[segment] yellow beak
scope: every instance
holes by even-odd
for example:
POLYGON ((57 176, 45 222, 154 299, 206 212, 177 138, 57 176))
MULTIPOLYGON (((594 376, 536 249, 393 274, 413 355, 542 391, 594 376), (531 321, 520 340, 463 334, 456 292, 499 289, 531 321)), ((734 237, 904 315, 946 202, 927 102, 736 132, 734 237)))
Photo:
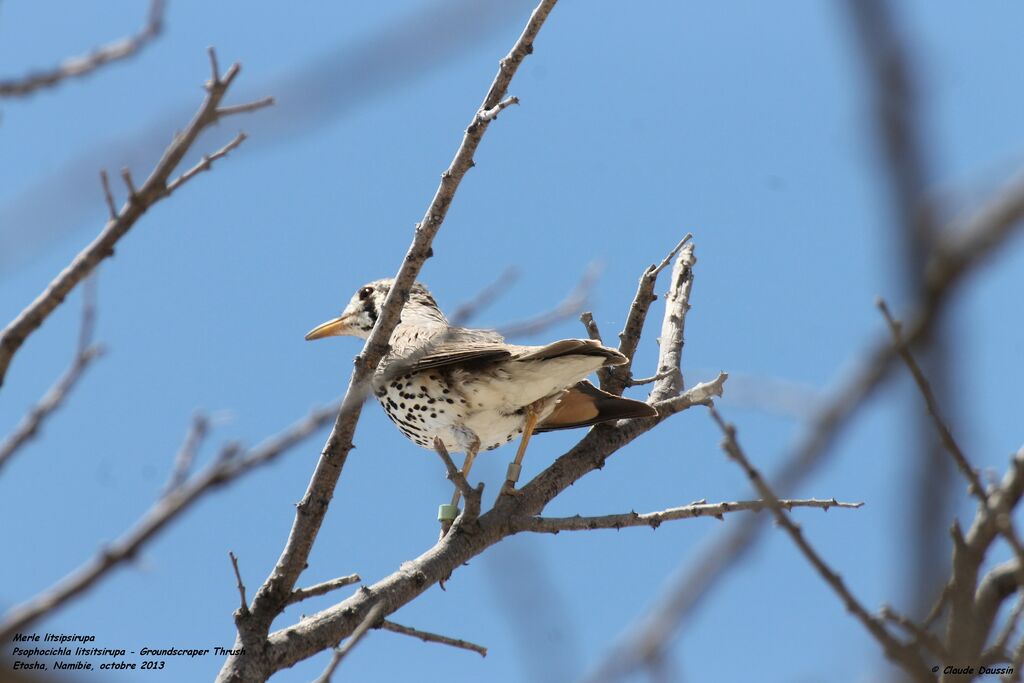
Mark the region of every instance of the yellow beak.
POLYGON ((332 336, 342 336, 350 334, 347 316, 342 316, 323 323, 319 325, 305 335, 305 339, 309 341, 332 336))

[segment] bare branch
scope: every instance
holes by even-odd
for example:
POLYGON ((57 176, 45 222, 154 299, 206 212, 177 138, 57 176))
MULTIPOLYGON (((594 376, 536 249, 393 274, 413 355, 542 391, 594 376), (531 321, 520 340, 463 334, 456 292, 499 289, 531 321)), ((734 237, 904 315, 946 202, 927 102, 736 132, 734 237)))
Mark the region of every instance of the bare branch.
MULTIPOLYGON (((941 232, 946 236, 938 243, 927 269, 930 295, 922 306, 906 319, 910 321, 903 329, 904 343, 911 348, 927 336, 933 323, 944 308, 952 291, 976 268, 1001 247, 1024 223, 1024 177, 1022 173, 973 212, 968 219, 941 232)), ((628 635, 622 645, 608 649, 616 661, 606 658, 598 668, 598 678, 606 680, 632 670, 641 662, 642 649, 663 649, 678 625, 730 570, 741 565, 736 561, 756 542, 764 528, 761 517, 750 517, 739 521, 695 560, 692 573, 683 573, 656 602, 663 607, 646 622, 650 629, 628 635)), ((773 486, 784 493, 792 491, 821 465, 834 442, 892 370, 897 354, 889 339, 878 339, 864 350, 858 367, 836 388, 821 400, 815 416, 809 421, 804 434, 792 445, 783 466, 773 480, 773 486)), ((949 586, 932 611, 927 624, 938 618, 949 597, 949 586)))
MULTIPOLYGON (((578 531, 646 526, 656 529, 666 521, 704 517, 712 517, 722 520, 725 514, 742 511, 759 512, 772 506, 769 502, 761 500, 712 503, 698 502, 689 505, 648 513, 630 513, 583 517, 579 515, 561 518, 541 517, 514 518, 510 522, 514 530, 557 534, 561 531, 578 531)), ((814 499, 793 499, 779 500, 778 504, 788 510, 798 507, 818 508, 826 511, 833 507, 854 509, 862 507, 863 503, 840 502, 833 498, 828 500, 814 499)))
MULTIPOLYGON (((666 296, 665 310, 659 343, 658 375, 664 375, 656 383, 651 393, 652 402, 675 396, 683 389, 684 384, 681 369, 681 355, 684 342, 685 320, 690 307, 689 301, 693 280, 693 267, 696 263, 691 235, 687 234, 678 248, 678 254, 674 261, 669 290, 666 296)), ((664 267, 664 262, 659 269, 664 267)))
POLYGON ((292 594, 289 603, 295 603, 307 599, 325 594, 338 589, 344 587, 360 582, 363 579, 357 574, 352 574, 316 584, 307 588, 294 590, 292 594))
POLYGON ((170 177, 201 133, 219 120, 218 107, 241 67, 235 63, 223 78, 216 79, 208 85, 206 98, 183 133, 176 135, 149 176, 140 188, 135 188, 126 169, 124 175, 130 194, 129 200, 115 218, 109 221, 96 238, 49 284, 47 288, 0 333, 0 385, 2 385, 12 358, 25 341, 65 299, 72 289, 93 271, 98 264, 113 253, 116 244, 148 209, 171 192, 168 183, 170 177))
POLYGON ((706 405, 715 398, 721 397, 724 391, 724 385, 729 376, 724 372, 720 372, 714 380, 697 384, 679 395, 654 404, 660 415, 665 416, 673 414, 697 405, 706 405))
POLYGON ((978 499, 982 506, 987 508, 988 501, 984 486, 976 469, 970 464, 954 438, 949 427, 940 414, 939 408, 930 384, 908 348, 902 340, 901 326, 893 317, 884 299, 879 298, 876 303, 888 325, 897 351, 909 370, 924 400, 934 426, 947 450, 970 485, 970 492, 978 499))
POLYGON ((53 87, 68 79, 80 77, 90 74, 106 64, 124 59, 133 55, 159 35, 162 29, 164 10, 164 0, 151 0, 148 15, 147 23, 140 32, 130 37, 121 39, 95 49, 87 55, 66 59, 58 66, 48 70, 36 72, 20 78, 0 80, 0 97, 26 96, 44 88, 53 87))
POLYGON ((620 342, 618 350, 630 359, 630 363, 610 368, 608 383, 602 386, 604 390, 614 394, 621 394, 625 387, 632 373, 632 360, 636 351, 650 305, 657 299, 654 290, 658 275, 672 260, 687 241, 692 237, 688 233, 670 252, 660 264, 649 266, 641 276, 628 316, 619 337, 620 342))
POLYGON ((353 648, 357 645, 367 632, 380 617, 384 610, 384 606, 381 602, 371 608, 361 623, 353 632, 346 642, 335 649, 333 657, 327 668, 315 683, 329 683, 333 674, 343 660, 353 648))
POLYGON ((385 630, 417 638, 425 642, 430 642, 442 644, 475 652, 485 658, 487 654, 487 648, 483 646, 464 640, 454 638, 401 625, 385 619, 379 627, 385 630))
POLYGON ((89 365, 103 354, 103 348, 92 343, 95 320, 95 281, 91 278, 83 289, 83 305, 76 353, 71 365, 57 381, 29 411, 12 433, 0 443, 0 469, 27 443, 37 436, 46 420, 61 407, 89 365))
POLYGON ((918 653, 901 642, 886 628, 885 624, 867 610, 847 587, 841 576, 828 565, 806 539, 800 527, 793 522, 782 507, 778 497, 745 455, 736 439, 735 427, 725 422, 712 405, 708 405, 709 412, 725 436, 721 446, 728 456, 742 468, 757 491, 770 505, 775 519, 823 579, 840 598, 849 612, 853 614, 879 643, 892 661, 900 665, 917 681, 934 681, 918 653))
MULTIPOLYGON (((266 641, 272 621, 287 605, 299 576, 306 567, 309 555, 348 455, 363 403, 365 388, 385 353, 409 291, 425 260, 432 255, 431 245, 444 220, 462 179, 473 164, 473 157, 490 122, 479 119, 475 112, 449 168, 442 175, 440 184, 415 232, 414 238, 385 301, 375 326, 355 362, 355 368, 341 408, 305 494, 298 505, 291 532, 278 562, 253 599, 252 618, 238 629, 246 654, 228 657, 218 678, 222 682, 247 680, 255 676, 268 677, 273 672, 312 655, 324 647, 318 639, 298 640, 287 647, 285 652, 266 641)), ((498 72, 478 111, 488 111, 501 102, 515 73, 526 56, 533 51, 533 42, 557 0, 541 0, 510 53, 500 62, 498 72)), ((388 609, 397 609, 401 602, 388 600, 388 609)), ((341 631, 329 626, 319 633, 341 631)), ((450 533, 442 544, 455 542, 450 533)))
POLYGON ((234 450, 230 445, 222 449, 222 456, 201 472, 157 501, 132 529, 116 541, 104 547, 90 560, 45 592, 7 612, 0 621, 0 641, 4 641, 87 590, 111 572, 114 568, 136 556, 142 547, 171 522, 208 492, 276 459, 328 424, 337 412, 337 405, 316 409, 278 435, 249 450, 234 457, 226 457, 234 450))
POLYGON ((240 614, 246 614, 248 611, 248 603, 246 597, 246 591, 244 583, 241 576, 237 558, 232 550, 228 552, 236 579, 237 587, 240 599, 240 606, 239 610, 240 614))
POLYGON ((381 599, 386 601, 388 610, 393 611, 417 597, 434 584, 447 579, 463 564, 513 533, 511 519, 538 516, 549 501, 588 473, 600 468, 612 454, 671 415, 720 392, 726 376, 722 375, 716 380, 694 388, 685 394, 656 404, 660 415, 649 419, 626 420, 595 426, 573 447, 519 490, 516 496, 501 496, 491 510, 479 516, 465 533, 447 533, 435 546, 416 558, 406 562, 392 574, 296 624, 270 634, 267 639, 241 628, 237 645, 251 644, 266 656, 262 659, 238 658, 230 660, 221 674, 221 681, 260 679, 315 653, 351 633, 368 607, 381 599))

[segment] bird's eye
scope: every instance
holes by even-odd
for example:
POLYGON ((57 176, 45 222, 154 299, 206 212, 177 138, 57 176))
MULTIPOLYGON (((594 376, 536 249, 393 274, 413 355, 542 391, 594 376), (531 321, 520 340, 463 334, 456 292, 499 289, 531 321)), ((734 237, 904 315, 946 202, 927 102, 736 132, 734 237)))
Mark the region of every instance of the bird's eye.
POLYGON ((373 290, 371 287, 364 287, 358 291, 358 295, 360 300, 365 300, 372 294, 373 290))

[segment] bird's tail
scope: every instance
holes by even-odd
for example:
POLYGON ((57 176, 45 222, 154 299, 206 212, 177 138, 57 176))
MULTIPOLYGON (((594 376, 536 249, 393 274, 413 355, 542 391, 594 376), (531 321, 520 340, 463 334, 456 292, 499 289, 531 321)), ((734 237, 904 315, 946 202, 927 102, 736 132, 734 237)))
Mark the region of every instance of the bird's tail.
POLYGON ((658 412, 647 403, 610 394, 599 389, 584 379, 566 391, 560 399, 554 410, 537 428, 537 432, 588 426, 607 421, 622 419, 654 417, 658 412))

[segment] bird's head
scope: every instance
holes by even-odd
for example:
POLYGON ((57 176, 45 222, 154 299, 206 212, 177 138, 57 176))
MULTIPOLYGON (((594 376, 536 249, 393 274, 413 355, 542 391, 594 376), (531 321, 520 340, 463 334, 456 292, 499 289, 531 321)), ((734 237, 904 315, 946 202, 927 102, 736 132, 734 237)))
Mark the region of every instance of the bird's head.
MULTIPOLYGON (((380 279, 360 287, 352 297, 340 316, 322 323, 306 334, 305 340, 314 340, 332 336, 354 336, 364 339, 368 338, 379 316, 394 281, 393 279, 380 279)), ((403 312, 403 317, 411 311, 424 312, 444 320, 432 296, 422 284, 416 282, 410 290, 409 299, 403 312)))

